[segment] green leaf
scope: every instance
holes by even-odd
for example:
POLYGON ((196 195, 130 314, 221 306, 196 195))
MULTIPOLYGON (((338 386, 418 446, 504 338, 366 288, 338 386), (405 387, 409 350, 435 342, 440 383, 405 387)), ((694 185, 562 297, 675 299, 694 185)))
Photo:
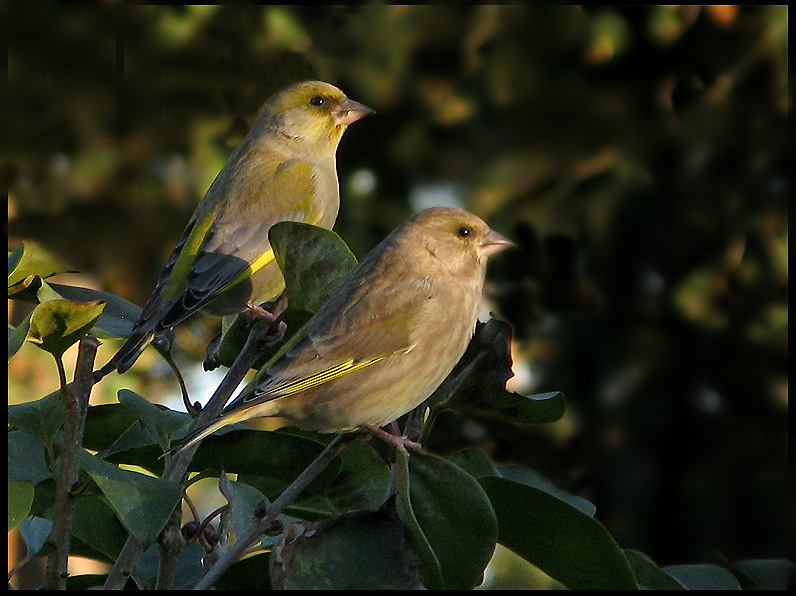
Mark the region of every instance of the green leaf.
POLYGON ((293 527, 302 534, 289 540, 285 538, 273 548, 270 560, 270 575, 274 589, 376 590, 397 589, 421 589, 423 585, 418 569, 417 558, 408 545, 403 528, 392 506, 392 501, 378 511, 363 511, 347 513, 334 519, 293 527))
POLYGON ((596 511, 596 506, 588 500, 566 492, 556 487, 549 481, 536 471, 524 466, 504 466, 497 469, 500 477, 542 490, 547 493, 575 507, 588 516, 593 517, 596 511))
POLYGON ((439 590, 444 588, 444 583, 441 564, 414 511, 410 487, 409 456, 404 450, 396 450, 396 459, 393 465, 393 470, 395 477, 396 509, 408 536, 408 542, 419 560, 418 566, 423 578, 425 587, 430 590, 439 590))
MULTIPOLYGON (((296 334, 328 298, 337 286, 356 265, 356 258, 339 236, 333 232, 313 225, 295 222, 278 222, 269 231, 269 238, 272 244, 277 262, 285 278, 288 300, 288 307, 282 318, 288 327, 283 342, 265 350, 252 367, 259 369, 275 355, 288 340, 296 334)), ((209 347, 206 367, 211 369, 221 365, 230 366, 244 345, 249 334, 250 324, 246 319, 240 315, 225 320, 222 335, 217 345, 209 347)), ((268 311, 269 305, 263 305, 268 311)))
POLYGON ((342 281, 355 267, 357 263, 356 258, 341 238, 334 232, 308 224, 296 222, 279 222, 269 229, 269 239, 274 250, 276 259, 285 278, 289 305, 293 309, 314 313, 318 310, 342 281))
POLYGON ((50 535, 52 529, 53 523, 48 519, 36 516, 29 516, 19 525, 20 534, 26 546, 27 556, 32 557, 41 551, 50 535))
MULTIPOLYGON (((188 545, 180 551, 176 564, 175 575, 173 581, 172 590, 186 590, 192 588, 202 577, 205 571, 202 560, 207 554, 202 546, 196 542, 188 545)), ((160 549, 158 544, 153 544, 143 552, 136 562, 134 573, 135 578, 145 589, 154 590, 156 586, 156 582, 160 564, 160 549)))
POLYGON ((81 339, 86 334, 103 311, 105 304, 98 301, 86 303, 82 303, 65 300, 52 300, 38 304, 32 314, 28 340, 59 358, 73 344, 81 339))
POLYGON ((26 432, 35 437, 46 445, 50 445, 56 433, 64 424, 66 412, 60 390, 34 401, 8 406, 8 423, 13 427, 26 432))
POLYGON ((681 565, 667 566, 662 568, 666 573, 690 590, 741 590, 741 585, 731 572, 717 565, 709 564, 692 564, 690 565, 681 565))
MULTIPOLYGON (((232 323, 225 328, 218 347, 213 350, 208 349, 208 358, 212 363, 207 369, 213 369, 220 365, 231 366, 248 339, 251 328, 251 324, 242 314, 232 318, 232 323)), ((290 305, 281 320, 287 325, 283 342, 265 349, 252 366, 253 369, 258 369, 272 358, 275 353, 292 337, 301 330, 301 329, 311 317, 311 313, 293 310, 290 305)), ((263 307, 268 310, 269 304, 263 307)))
POLYGON ((94 495, 86 495, 77 499, 75 503, 73 521, 73 535, 81 544, 74 543, 72 550, 74 554, 78 554, 90 558, 94 558, 111 563, 116 561, 127 539, 127 532, 108 502, 100 496, 94 495))
POLYGON ((142 542, 146 543, 155 539, 179 502, 182 492, 179 484, 121 469, 116 466, 91 455, 82 449, 78 449, 78 456, 81 466, 91 477, 105 496, 127 530, 142 542))
POLYGON ((255 511, 261 503, 269 504, 264 495, 255 488, 247 484, 230 480, 224 472, 219 477, 219 490, 227 500, 231 509, 233 530, 239 537, 254 523, 255 511))
POLYGON ((525 396, 506 390, 506 382, 513 376, 510 350, 511 329, 508 323, 492 318, 486 323, 478 323, 476 332, 462 358, 451 373, 431 397, 429 402, 435 411, 446 408, 467 412, 492 414, 516 423, 548 423, 562 418, 566 407, 563 392, 551 392, 525 396))
MULTIPOLYGON (((289 505, 285 513, 304 520, 315 521, 336 516, 342 512, 360 510, 377 510, 384 502, 390 488, 390 474, 389 467, 370 445, 357 441, 349 444, 337 455, 342 466, 332 468, 329 474, 336 472, 331 483, 313 484, 289 505)), ((253 474, 239 475, 239 480, 258 488, 261 492, 274 498, 287 486, 286 481, 253 474)))
POLYGON ((341 465, 339 472, 323 494, 323 498, 334 506, 337 512, 360 510, 376 510, 386 499, 390 486, 390 470, 388 465, 374 450, 370 445, 355 440, 339 453, 341 465))
POLYGON ((630 549, 624 549, 625 555, 629 562, 640 587, 651 590, 686 590, 685 586, 663 570, 648 556, 642 552, 630 549))
POLYGON ((796 580, 796 566, 792 561, 785 559, 756 559, 754 560, 745 560, 734 563, 734 567, 741 571, 752 580, 754 588, 761 589, 777 589, 784 590, 793 585, 796 580))
POLYGON ((34 485, 28 482, 12 481, 8 480, 8 532, 20 525, 30 512, 34 497, 34 485))
MULTIPOLYGON (((442 586, 446 589, 471 589, 480 584, 483 578, 483 572, 494 551, 498 533, 497 519, 487 496, 476 480, 457 466, 443 459, 424 453, 413 453, 409 459, 409 502, 413 517, 411 525, 417 524, 422 531, 439 564, 442 586)), ((405 499, 406 495, 399 493, 399 500, 405 499)), ((398 511, 407 511, 406 505, 398 511)))
POLYGON ((121 404, 105 404, 94 406, 88 408, 83 444, 88 449, 94 451, 104 451, 110 448, 124 432, 139 420, 134 412, 121 404))
POLYGON ((35 284, 35 280, 70 271, 38 243, 31 241, 25 241, 10 254, 8 260, 8 298, 35 284))
POLYGON ((23 431, 12 431, 7 434, 8 458, 8 479, 16 481, 26 481, 36 485, 45 480, 53 477, 47 465, 45 445, 37 438, 23 431))
MULTIPOLYGON (((223 429, 203 440, 190 465, 190 471, 201 471, 209 469, 222 470, 228 473, 248 474, 272 478, 282 483, 291 483, 320 453, 324 447, 323 443, 279 431, 234 430, 234 425, 227 429, 223 429)), ((322 493, 338 473, 342 463, 337 455, 331 463, 308 487, 309 491, 322 493)), ((260 484, 255 486, 271 500, 279 496, 263 490, 260 484)))
POLYGON ((637 583, 627 560, 613 538, 603 525, 577 508, 540 489, 501 478, 484 477, 479 480, 488 495, 499 521, 499 542, 571 589, 637 589, 637 583))
POLYGON ((26 338, 29 331, 32 312, 15 328, 8 326, 8 360, 19 351, 26 338))
POLYGON ((468 448, 455 453, 450 460, 464 470, 474 478, 478 479, 488 476, 498 476, 498 469, 487 455, 481 450, 474 448, 468 448))
POLYGON ((142 309, 134 304, 116 295, 87 288, 52 283, 48 284, 52 290, 65 299, 78 302, 91 302, 102 301, 106 305, 100 316, 94 324, 91 330, 92 334, 102 339, 107 338, 128 338, 131 334, 133 326, 140 317, 142 309))
POLYGON ((542 490, 553 496, 562 500, 577 508, 588 516, 593 517, 597 508, 587 500, 559 489, 537 472, 524 466, 506 466, 496 467, 485 453, 477 449, 472 448, 459 451, 450 460, 466 470, 470 475, 479 480, 484 477, 501 477, 542 490))
POLYGON ((189 414, 171 410, 163 406, 151 403, 137 394, 127 389, 123 389, 118 392, 118 398, 120 403, 135 413, 141 423, 141 428, 151 436, 152 440, 158 444, 165 452, 177 433, 185 428, 193 420, 189 414))

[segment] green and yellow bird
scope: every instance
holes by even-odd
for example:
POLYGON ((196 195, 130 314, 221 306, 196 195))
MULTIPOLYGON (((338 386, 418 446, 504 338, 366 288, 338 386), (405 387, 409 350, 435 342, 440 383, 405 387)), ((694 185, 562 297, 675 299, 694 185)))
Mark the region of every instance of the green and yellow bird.
POLYGON ((235 150, 198 205, 161 275, 157 285, 127 341, 107 364, 95 373, 96 380, 115 369, 121 373, 129 369, 150 342, 201 309, 216 315, 236 314, 251 306, 276 298, 284 290, 284 281, 268 239, 268 229, 279 221, 299 221, 331 229, 337 217, 340 202, 336 163, 337 147, 348 125, 373 112, 369 107, 348 98, 339 88, 325 82, 311 81, 295 84, 277 93, 266 102, 244 140, 235 150))
POLYGON ((185 437, 171 452, 182 450, 227 425, 257 417, 282 417, 302 428, 323 432, 342 432, 361 429, 385 436, 379 429, 424 402, 443 381, 463 355, 474 332, 481 303, 487 258, 513 245, 507 238, 492 230, 483 220, 462 209, 441 207, 422 211, 399 227, 361 261, 302 330, 303 339, 260 375, 255 384, 232 402, 217 420, 185 437))

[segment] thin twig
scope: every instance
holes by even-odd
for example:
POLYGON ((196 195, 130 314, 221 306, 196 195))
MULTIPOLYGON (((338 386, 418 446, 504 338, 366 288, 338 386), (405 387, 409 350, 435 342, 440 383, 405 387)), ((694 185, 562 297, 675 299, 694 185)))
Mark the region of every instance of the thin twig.
POLYGON ((329 464, 344 445, 344 439, 348 439, 348 435, 337 435, 316 458, 285 490, 268 508, 265 516, 260 520, 255 519, 251 525, 210 569, 194 589, 199 590, 210 589, 226 570, 241 557, 256 539, 270 528, 277 518, 289 505, 329 464))
POLYGON ((71 535, 74 505, 74 497, 71 491, 78 479, 79 469, 77 450, 82 444, 90 394, 93 383, 92 373, 99 343, 96 337, 87 336, 80 340, 74 380, 71 391, 66 388, 61 364, 58 371, 62 378, 62 394, 66 407, 63 445, 61 450, 60 465, 57 472, 52 534, 50 539, 53 549, 48 558, 45 573, 44 589, 65 589, 68 572, 67 567, 71 541, 71 535))
MULTIPOLYGON (((246 343, 213 395, 194 422, 192 428, 199 428, 214 420, 221 412, 224 406, 261 353, 262 345, 268 334, 272 321, 266 318, 255 320, 246 343)), ((134 536, 129 535, 122 553, 125 558, 119 557, 107 578, 104 589, 122 589, 144 547, 134 536)), ((169 521, 160 536, 161 548, 167 552, 161 552, 161 563, 165 557, 175 560, 182 547, 182 538, 180 532, 180 516, 174 514, 169 521)), ((166 466, 162 479, 176 483, 182 483, 194 454, 200 445, 196 444, 175 454, 166 466)), ((168 573, 163 577, 158 579, 158 584, 163 590, 171 586, 172 574, 168 573)), ((172 569, 172 565, 167 565, 165 569, 172 569)), ((177 510, 182 509, 178 503, 177 510)))

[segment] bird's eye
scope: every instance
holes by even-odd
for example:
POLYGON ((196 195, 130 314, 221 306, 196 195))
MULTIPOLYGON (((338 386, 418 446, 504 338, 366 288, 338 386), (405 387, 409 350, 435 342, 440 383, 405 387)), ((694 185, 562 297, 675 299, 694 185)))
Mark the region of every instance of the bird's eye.
POLYGON ((309 103, 314 106, 318 107, 322 106, 325 102, 324 98, 316 95, 311 98, 309 103))
POLYGON ((458 228, 456 232, 459 237, 464 238, 469 237, 472 233, 472 229, 466 226, 463 226, 458 228))

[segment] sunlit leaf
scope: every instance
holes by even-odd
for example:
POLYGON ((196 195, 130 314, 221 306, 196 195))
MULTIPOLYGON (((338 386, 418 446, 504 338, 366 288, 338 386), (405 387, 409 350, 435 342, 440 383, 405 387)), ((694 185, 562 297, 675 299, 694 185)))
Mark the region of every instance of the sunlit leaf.
POLYGON ((101 314, 105 306, 103 302, 97 301, 86 303, 82 303, 65 300, 51 300, 39 304, 32 313, 28 340, 59 358, 67 349, 82 338, 89 330, 101 314))
POLYGON ((289 307, 295 309, 315 313, 345 277, 352 271, 358 262, 348 247, 336 233, 316 226, 295 222, 279 222, 269 230, 269 238, 274 249, 276 259, 285 278, 289 307))
POLYGON ((46 278, 69 270, 39 244, 33 241, 25 241, 9 255, 8 282, 8 293, 9 297, 25 289, 33 283, 36 278, 46 278))
POLYGON ((19 526, 28 515, 30 511, 34 496, 34 487, 30 482, 12 481, 8 480, 8 532, 19 526))

